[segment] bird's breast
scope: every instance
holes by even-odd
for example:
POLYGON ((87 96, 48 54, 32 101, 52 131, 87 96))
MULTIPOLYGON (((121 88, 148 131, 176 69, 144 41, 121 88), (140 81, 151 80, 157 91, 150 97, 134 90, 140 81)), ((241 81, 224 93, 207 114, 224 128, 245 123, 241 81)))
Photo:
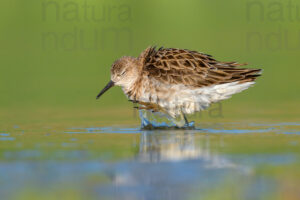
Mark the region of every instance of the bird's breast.
POLYGON ((135 101, 146 102, 151 103, 155 103, 159 100, 158 96, 160 96, 161 91, 154 82, 150 79, 146 77, 145 77, 138 79, 132 86, 128 87, 123 87, 123 90, 126 95, 130 100, 135 101))

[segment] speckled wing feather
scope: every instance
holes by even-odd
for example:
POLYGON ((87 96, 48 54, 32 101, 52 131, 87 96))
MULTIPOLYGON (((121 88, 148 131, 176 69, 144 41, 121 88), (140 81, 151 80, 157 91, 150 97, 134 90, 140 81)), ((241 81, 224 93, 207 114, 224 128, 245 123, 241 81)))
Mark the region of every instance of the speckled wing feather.
POLYGON ((182 84, 193 87, 200 87, 233 82, 239 82, 241 83, 254 81, 260 74, 261 69, 238 68, 238 66, 242 66, 247 64, 239 64, 235 62, 220 62, 212 58, 212 56, 194 51, 184 49, 168 48, 160 48, 156 51, 155 47, 150 47, 143 51, 139 58, 143 64, 143 68, 142 72, 147 76, 168 84, 182 84))

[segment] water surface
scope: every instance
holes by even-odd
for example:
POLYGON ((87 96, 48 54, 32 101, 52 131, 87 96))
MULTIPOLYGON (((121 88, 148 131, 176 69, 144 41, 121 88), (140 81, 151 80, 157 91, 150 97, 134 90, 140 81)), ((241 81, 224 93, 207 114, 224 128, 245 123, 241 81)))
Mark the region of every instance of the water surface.
POLYGON ((196 130, 154 130, 150 131, 142 130, 137 126, 73 127, 62 129, 53 129, 49 127, 45 127, 35 134, 18 126, 14 127, 11 132, 1 132, 0 137, 1 148, 0 179, 0 195, 6 199, 25 199, 42 198, 46 196, 51 199, 57 196, 66 199, 147 199, 151 200, 162 199, 267 199, 295 199, 299 196, 300 172, 300 153, 300 124, 296 122, 268 123, 208 123, 196 124, 196 130))

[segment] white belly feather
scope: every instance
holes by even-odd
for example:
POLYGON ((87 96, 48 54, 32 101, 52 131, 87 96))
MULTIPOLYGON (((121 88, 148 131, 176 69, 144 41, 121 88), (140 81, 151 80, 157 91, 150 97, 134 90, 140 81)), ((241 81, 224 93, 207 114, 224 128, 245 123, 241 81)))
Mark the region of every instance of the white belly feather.
POLYGON ((140 94, 139 101, 157 103, 160 107, 164 108, 167 113, 173 117, 179 116, 181 112, 187 114, 191 114, 195 112, 203 110, 209 107, 210 104, 226 99, 230 98, 233 94, 238 93, 250 87, 255 82, 251 82, 241 83, 236 82, 221 84, 198 88, 193 88, 187 87, 181 84, 175 85, 168 85, 160 83, 156 81, 151 81, 151 85, 147 80, 148 84, 143 85, 140 89, 142 90, 140 94))

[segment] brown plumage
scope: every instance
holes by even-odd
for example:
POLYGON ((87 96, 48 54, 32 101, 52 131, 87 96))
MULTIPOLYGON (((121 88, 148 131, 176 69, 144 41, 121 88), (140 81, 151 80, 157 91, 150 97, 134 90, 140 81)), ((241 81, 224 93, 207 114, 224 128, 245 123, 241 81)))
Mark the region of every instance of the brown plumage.
POLYGON ((239 68, 239 66, 243 66, 248 64, 239 64, 235 62, 220 62, 212 58, 212 56, 194 51, 184 49, 168 48, 160 48, 156 51, 154 47, 148 47, 139 57, 143 65, 143 73, 167 84, 183 84, 187 86, 198 87, 208 86, 216 84, 220 84, 234 82, 252 82, 260 75, 261 69, 239 68))
POLYGON ((155 47, 149 47, 142 52, 139 57, 123 57, 114 62, 111 69, 111 80, 103 90, 98 94, 97 98, 114 85, 121 86, 124 92, 130 100, 141 105, 139 108, 167 114, 174 118, 180 115, 189 114, 206 109, 212 103, 230 98, 233 94, 238 93, 250 87, 261 73, 261 69, 239 68, 247 64, 239 64, 235 62, 221 62, 216 60, 209 55, 184 49, 168 48, 159 48, 157 51, 155 47))

